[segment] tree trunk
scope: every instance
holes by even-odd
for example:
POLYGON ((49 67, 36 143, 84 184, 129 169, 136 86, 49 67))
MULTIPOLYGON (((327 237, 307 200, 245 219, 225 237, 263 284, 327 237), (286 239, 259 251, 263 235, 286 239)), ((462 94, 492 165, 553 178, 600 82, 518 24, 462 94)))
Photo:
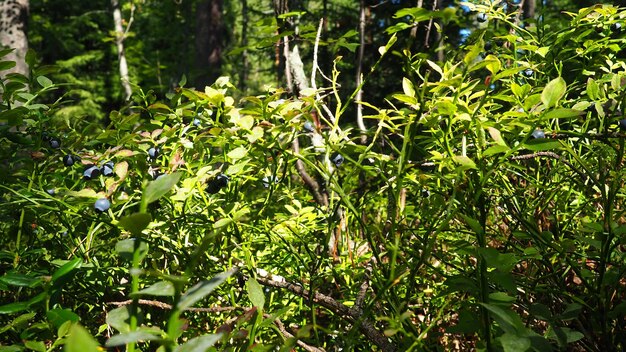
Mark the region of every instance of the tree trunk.
POLYGON ((535 0, 526 0, 524 4, 524 18, 534 18, 535 16, 536 8, 536 4, 535 0))
POLYGON ((4 76, 8 73, 19 73, 28 76, 29 70, 25 60, 26 54, 28 50, 28 42, 26 33, 29 14, 29 0, 0 0, 0 42, 1 46, 16 49, 12 52, 1 59, 15 61, 16 65, 14 68, 1 72, 0 75, 4 76))
POLYGON ((123 27, 120 6, 118 0, 111 0, 111 4, 113 9, 113 15, 117 50, 118 54, 119 70, 120 78, 123 90, 124 90, 124 100, 126 101, 130 100, 132 93, 132 89, 129 80, 128 67, 124 47, 125 31, 123 27))
POLYGON ((241 41, 241 45, 244 49, 242 53, 242 60, 241 65, 242 65, 239 76, 239 88, 244 95, 246 90, 247 85, 249 65, 248 60, 248 52, 245 48, 248 44, 247 34, 248 30, 248 23, 249 19, 248 14, 248 7, 247 0, 241 0, 242 8, 241 12, 242 14, 242 26, 241 41))
POLYGON ((196 88, 203 90, 205 86, 211 85, 221 75, 222 55, 225 30, 222 18, 223 10, 223 0, 205 0, 198 3, 196 10, 196 70, 197 76, 195 80, 195 84, 196 88))

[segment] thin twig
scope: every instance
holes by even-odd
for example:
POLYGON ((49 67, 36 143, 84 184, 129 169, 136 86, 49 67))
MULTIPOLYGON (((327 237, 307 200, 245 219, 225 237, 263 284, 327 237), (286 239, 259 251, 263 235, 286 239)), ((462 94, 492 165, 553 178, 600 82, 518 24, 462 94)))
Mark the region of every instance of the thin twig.
POLYGON ((332 297, 316 292, 312 294, 301 286, 286 282, 278 282, 258 276, 257 281, 261 284, 267 286, 286 289, 295 294, 306 299, 311 299, 315 302, 337 314, 341 317, 352 323, 360 323, 359 328, 365 337, 378 346, 382 351, 389 352, 396 351, 397 347, 392 343, 376 328, 372 322, 362 316, 360 309, 352 309, 337 301, 332 297))
MULTIPOLYGON (((302 341, 298 339, 292 334, 288 331, 286 329, 284 325, 280 320, 276 318, 274 322, 281 334, 287 338, 295 338, 297 344, 305 350, 309 352, 324 352, 326 351, 322 348, 311 346, 302 341)), ((268 319, 272 318, 270 314, 264 313, 264 318, 268 319)))
MULTIPOLYGON (((327 207, 328 205, 328 199, 327 195, 323 194, 320 189, 318 182, 314 179, 307 173, 306 169, 302 160, 297 159, 295 165, 298 172, 303 181, 307 187, 310 191, 316 201, 320 206, 327 207)), ((299 155, 300 151, 298 138, 296 136, 292 143, 292 148, 295 155, 299 155)))
POLYGON ((323 28, 324 18, 320 19, 320 20, 314 46, 313 59, 313 65, 311 75, 311 87, 315 90, 316 98, 316 102, 318 102, 327 115, 328 120, 334 124, 335 119, 333 114, 330 110, 324 102, 323 104, 323 99, 320 94, 317 90, 316 79, 316 73, 319 71, 321 75, 325 78, 330 81, 330 79, 326 77, 322 71, 319 67, 318 62, 318 51, 322 28, 323 28))
POLYGON ((356 78, 356 86, 358 90, 354 100, 357 105, 357 114, 356 119, 357 125, 361 133, 360 141, 363 145, 367 144, 367 131, 363 119, 363 106, 361 103, 363 95, 362 79, 363 81, 362 73, 365 39, 365 0, 360 0, 359 19, 359 39, 360 43, 357 57, 356 78))

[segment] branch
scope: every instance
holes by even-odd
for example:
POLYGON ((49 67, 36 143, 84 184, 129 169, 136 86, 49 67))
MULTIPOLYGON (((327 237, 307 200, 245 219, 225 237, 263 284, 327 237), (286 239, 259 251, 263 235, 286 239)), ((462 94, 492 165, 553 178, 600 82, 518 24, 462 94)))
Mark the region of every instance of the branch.
POLYGON ((295 294, 306 299, 311 299, 315 302, 337 314, 346 320, 352 323, 356 323, 363 334, 366 338, 378 346, 383 352, 392 352, 397 350, 397 347, 392 343, 380 332, 376 328, 372 322, 362 316, 363 314, 359 308, 355 309, 351 309, 333 298, 316 292, 312 294, 307 290, 300 286, 287 282, 278 282, 258 276, 257 281, 261 284, 267 286, 286 289, 295 294))
MULTIPOLYGON (((302 341, 286 330, 283 323, 279 319, 275 319, 274 322, 281 334, 287 338, 294 338, 296 339, 296 343, 305 350, 309 352, 325 352, 325 350, 321 348, 311 346, 302 341)), ((263 314, 264 318, 268 319, 272 316, 266 313, 267 314, 263 314)))
MULTIPOLYGON (((199 312, 209 312, 213 313, 218 312, 225 312, 232 311, 245 308, 239 307, 210 307, 206 308, 188 308, 184 311, 199 312)), ((173 309, 171 305, 160 301, 154 300, 139 299, 138 303, 142 305, 151 306, 166 310, 170 310, 173 309)), ((124 306, 132 304, 132 300, 125 300, 127 301, 109 302, 105 303, 109 305, 120 306, 124 306)))
MULTIPOLYGON (((306 169, 302 160, 297 159, 295 165, 298 172, 303 181, 313 196, 315 200, 320 206, 327 207, 328 205, 328 197, 325 193, 321 192, 318 182, 314 179, 307 173, 306 169)), ((295 155, 299 155, 300 151, 299 146, 299 141, 296 135, 292 143, 292 148, 295 155)))
POLYGON ((357 125, 361 133, 360 143, 364 145, 367 144, 367 130, 363 120, 363 107, 361 103, 363 95, 362 80, 363 80, 362 73, 365 39, 365 0, 360 0, 359 19, 359 49, 357 57, 356 78, 356 86, 358 90, 354 100, 357 104, 357 114, 356 119, 357 125))

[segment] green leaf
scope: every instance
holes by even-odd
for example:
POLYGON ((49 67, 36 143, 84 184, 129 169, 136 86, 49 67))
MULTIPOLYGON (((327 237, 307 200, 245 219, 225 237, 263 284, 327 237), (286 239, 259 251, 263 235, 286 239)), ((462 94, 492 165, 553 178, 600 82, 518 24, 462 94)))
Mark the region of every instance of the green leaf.
POLYGON ((161 177, 156 180, 150 182, 144 191, 143 196, 142 203, 147 205, 157 200, 166 194, 177 184, 183 174, 179 172, 174 173, 165 175, 161 177))
POLYGON ((9 323, 4 326, 0 327, 0 334, 4 333, 6 331, 10 330, 11 328, 15 328, 16 330, 20 330, 26 326, 36 315, 36 313, 32 312, 30 313, 26 313, 19 316, 9 323))
POLYGON ((174 296, 175 290, 173 283, 169 281, 159 281, 154 284, 135 293, 131 293, 131 297, 146 295, 153 296, 174 296))
POLYGON ((54 308, 46 312, 46 316, 49 322, 53 324, 57 329, 64 323, 68 321, 74 322, 78 322, 80 319, 80 317, 69 309, 54 308))
POLYGON ((182 295, 176 307, 180 311, 184 310, 192 306, 200 300, 209 294, 216 288, 221 284, 228 278, 235 273, 235 270, 232 270, 218 274, 210 280, 204 280, 195 285, 182 295))
POLYGON ((12 303, 0 306, 0 314, 10 314, 25 310, 29 308, 29 304, 26 302, 15 302, 17 303, 12 303))
POLYGON ((10 69, 15 67, 16 66, 16 62, 12 61, 0 61, 0 71, 2 71, 10 69))
POLYGON ((493 318, 497 321, 499 326, 507 333, 514 334, 522 333, 526 330, 522 320, 516 313, 510 310, 497 305, 484 303, 479 303, 490 311, 493 318))
POLYGON ((78 324, 75 324, 70 330, 69 335, 66 340, 65 347, 65 352, 99 352, 99 345, 89 332, 84 328, 78 324))
POLYGON ((559 333, 565 337, 565 342, 569 344, 577 341, 584 338, 584 334, 578 331, 565 327, 555 327, 547 333, 547 337, 553 339, 557 340, 559 333))
POLYGON ((238 147, 230 151, 227 155, 228 157, 234 161, 235 161, 242 158, 246 155, 248 151, 246 148, 242 147, 238 147))
POLYGON ((463 214, 460 214, 464 221, 471 229, 474 233, 480 234, 484 232, 484 230, 480 224, 479 221, 468 216, 463 214))
POLYGON ((560 108, 549 111, 543 115, 542 119, 550 120, 555 119, 576 118, 585 114, 585 113, 586 112, 577 110, 566 108, 560 108))
POLYGON ((483 152, 483 156, 487 157, 495 154, 504 153, 508 152, 511 149, 507 146, 503 145, 495 145, 488 148, 483 152))
POLYGON ((264 295, 263 288, 254 278, 250 278, 247 282, 247 289, 249 298, 253 305, 254 306, 260 308, 258 309, 263 309, 265 301, 265 297, 264 295))
POLYGON ((82 258, 77 257, 69 261, 63 265, 53 273, 52 277, 51 281, 52 279, 53 284, 55 283, 65 276, 71 273, 82 266, 82 258))
POLYGON ((526 149, 533 151, 546 151, 555 149, 559 149, 562 147, 561 143, 557 140, 553 140, 545 138, 544 139, 528 140, 524 145, 526 149))
POLYGON ((495 75, 500 71, 501 67, 501 63, 499 59, 495 56, 493 55, 489 55, 484 59, 485 65, 485 67, 490 71, 492 75, 495 75))
POLYGON ((414 98, 416 94, 413 84, 408 78, 404 77, 403 78, 402 83, 403 91, 406 96, 412 97, 414 98))
MULTIPOLYGON (((135 243, 138 239, 131 238, 117 242, 115 249, 118 254, 124 259, 128 261, 132 261, 133 257, 133 253, 135 249, 135 243)), ((144 241, 140 241, 138 251, 139 249, 140 262, 147 254, 149 249, 148 244, 144 241)))
POLYGON ((106 323, 111 327, 122 333, 130 331, 130 327, 129 322, 130 317, 129 306, 122 306, 109 311, 106 317, 106 323))
POLYGON ((531 342, 528 337, 520 336, 510 333, 506 333, 499 337, 501 343, 503 347, 504 352, 523 352, 527 350, 531 347, 531 342))
POLYGON ((565 95, 566 89, 566 81, 561 77, 557 77, 559 78, 554 79, 547 84, 543 90, 541 95, 541 99, 546 108, 550 108, 556 106, 561 98, 565 95))
POLYGON ((144 331, 133 331, 111 336, 113 337, 109 338, 105 344, 106 347, 111 347, 125 345, 130 343, 134 343, 142 341, 147 341, 160 340, 161 337, 150 332, 144 331))
POLYGON ((44 76, 38 76, 36 79, 39 84, 44 88, 46 88, 52 85, 53 83, 51 80, 44 76))
POLYGON ((477 169, 476 165, 473 160, 466 156, 454 156, 453 159, 456 163, 460 165, 462 169, 477 169))
POLYGON ((493 301, 499 302, 510 303, 516 301, 516 298, 508 295, 504 292, 495 292, 489 294, 489 299, 493 301))
POLYGON ((205 352, 217 342, 222 338, 222 334, 217 334, 203 335, 191 339, 182 345, 178 346, 173 350, 176 352, 205 352))
POLYGON ((33 288, 39 286, 42 282, 41 277, 34 277, 26 275, 15 273, 9 273, 0 278, 0 282, 10 286, 27 287, 33 288))
POLYGON ((147 213, 134 213, 129 215, 128 215, 121 218, 118 223, 122 228, 128 231, 135 236, 139 236, 145 228, 149 225, 152 220, 151 215, 147 213))
POLYGON ((587 81, 586 91, 588 96, 591 100, 598 100, 600 97, 599 91, 600 91, 599 87, 595 80, 594 80, 590 76, 587 81))
POLYGON ((39 352, 46 352, 47 350, 45 344, 41 341, 25 341, 24 344, 26 348, 39 352))
POLYGON ((229 218, 228 217, 220 219, 213 224, 213 228, 216 229, 230 225, 233 221, 229 218))

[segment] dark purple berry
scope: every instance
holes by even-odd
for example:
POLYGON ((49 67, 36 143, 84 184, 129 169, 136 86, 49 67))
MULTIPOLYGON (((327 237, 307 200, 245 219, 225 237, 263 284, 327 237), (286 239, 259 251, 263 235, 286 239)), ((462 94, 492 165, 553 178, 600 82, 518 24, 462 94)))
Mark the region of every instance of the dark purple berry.
POLYGON ((51 148, 56 149, 60 148, 61 144, 59 140, 55 138, 51 138, 49 141, 49 144, 51 148))
POLYGON ((94 204, 94 209, 98 212, 103 212, 107 211, 110 207, 110 201, 106 198, 99 198, 94 204))
POLYGON ((489 40, 488 42, 485 42, 484 46, 484 50, 486 51, 490 51, 492 48, 492 44, 489 40))
POLYGON ((626 119, 622 119, 618 122, 620 130, 625 131, 626 131, 626 119))

